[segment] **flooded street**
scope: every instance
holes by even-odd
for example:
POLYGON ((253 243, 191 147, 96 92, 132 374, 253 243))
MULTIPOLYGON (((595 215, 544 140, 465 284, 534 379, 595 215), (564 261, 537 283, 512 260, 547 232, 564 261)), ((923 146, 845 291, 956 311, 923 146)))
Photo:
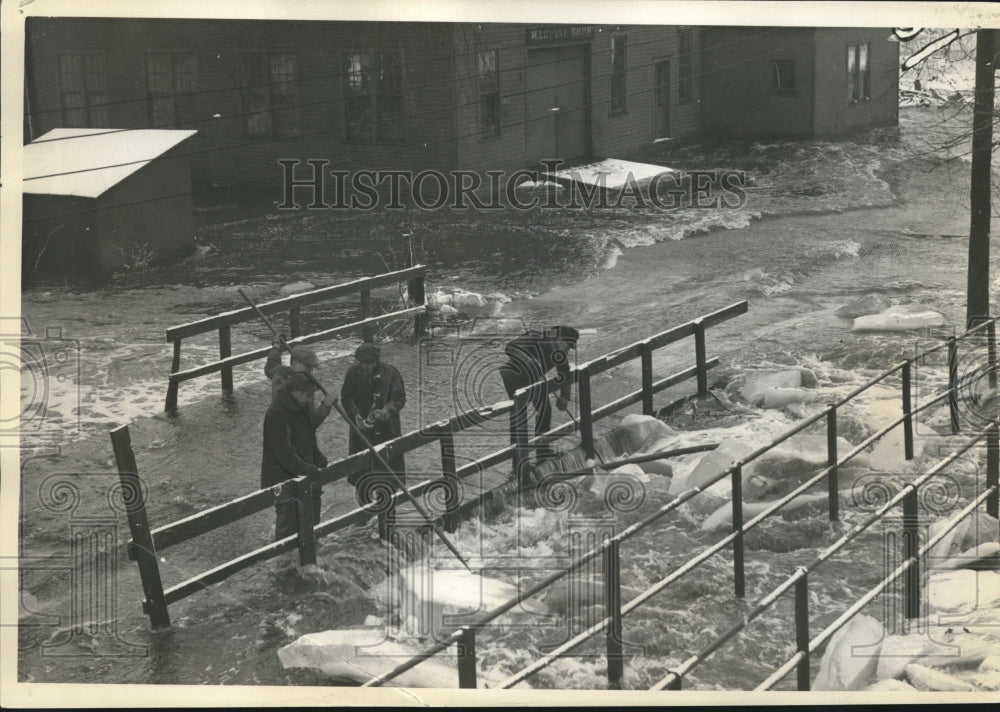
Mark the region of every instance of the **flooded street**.
MULTIPOLYGON (((154 528, 257 489, 260 466, 260 426, 271 395, 260 361, 235 368, 233 396, 221 395, 217 376, 182 383, 177 413, 162 413, 172 352, 166 328, 243 306, 238 288, 259 302, 286 295, 295 281, 321 287, 407 266, 407 238, 417 262, 428 265, 427 295, 462 288, 486 296, 490 308, 463 320, 464 333, 571 323, 583 331, 577 357, 582 362, 739 301, 749 301, 748 313, 708 330, 708 354, 721 360, 708 382, 717 389, 751 372, 802 366, 816 375, 817 400, 792 410, 751 410, 695 437, 707 442, 736 432, 765 442, 930 342, 965 327, 969 165, 961 156, 918 156, 917 140, 952 128, 941 109, 901 109, 901 141, 736 144, 685 149, 670 163, 680 169, 744 169, 751 181, 741 209, 651 209, 361 213, 260 210, 246 218, 238 205, 198 206, 200 253, 184 263, 117 277, 110 285, 87 288, 36 282, 23 289, 22 312, 36 336, 58 328, 71 361, 59 363, 68 377, 49 386, 45 409, 22 438, 21 498, 22 585, 32 598, 20 629, 19 676, 25 681, 220 684, 325 684, 318 672, 282 669, 274 651, 304 633, 361 623, 384 613, 366 592, 385 579, 386 550, 359 530, 321 540, 316 566, 301 572, 292 553, 256 566, 171 606, 172 631, 153 635, 141 610, 142 587, 122 548, 128 529, 107 507, 116 476, 107 430, 128 423, 154 528), (69 580, 66 557, 76 515, 110 516, 117 576, 105 606, 116 634, 67 641, 69 580), (930 332, 858 333, 835 310, 873 292, 896 304, 924 306, 944 314, 946 324, 930 332), (80 495, 72 510, 53 488, 60 478, 71 480, 80 495)), ((770 522, 749 541, 747 598, 734 599, 728 549, 625 620, 625 641, 643 650, 625 664, 628 688, 647 688, 753 607, 763 595, 861 519, 864 512, 845 510, 842 525, 830 524, 822 507, 770 522)), ((453 538, 461 551, 478 551, 491 574, 524 587, 552 571, 517 564, 529 560, 564 564, 569 554, 564 512, 511 507, 492 520, 463 523, 453 538)), ((404 433, 463 409, 505 399, 499 379, 434 371, 421 362, 421 346, 404 325, 382 332, 383 359, 399 368, 407 385, 404 433)), ((794 650, 790 599, 703 665, 684 683, 687 689, 750 690, 794 650)), ((686 510, 624 544, 622 584, 633 592, 644 590, 716 539, 698 529, 705 513, 686 510)), ((268 510, 166 552, 160 565, 167 587, 268 542, 274 518, 268 510)), ((813 580, 815 632, 884 575, 879 531, 870 533, 856 554, 835 556, 813 580)), ((491 632, 480 639, 479 668, 492 681, 513 674, 564 634, 561 624, 491 632)), ((589 647, 531 679, 535 687, 601 689, 606 685, 598 635, 589 647)), ((873 389, 845 417, 845 437, 856 443, 870 434, 893 390, 873 389)), ((320 342, 318 378, 332 391, 340 385, 358 338, 320 342)), ((605 404, 642 383, 637 360, 594 379, 594 403, 605 404)), ((344 300, 302 311, 305 334, 358 318, 358 303, 344 300)), ((693 345, 687 340, 655 353, 654 372, 665 376, 694 364, 693 345)), ((211 334, 184 341, 182 369, 218 358, 217 337, 211 334)), ((266 346, 272 337, 264 325, 252 320, 233 329, 233 353, 266 346)), ((332 419, 318 431, 320 446, 332 461, 347 454, 346 428, 332 419)), ((640 507, 614 523, 619 529, 673 498, 665 482, 652 482, 640 507)), ((502 432, 462 443, 461 460, 504 445, 502 432)), ((433 475, 439 455, 429 449, 406 460, 415 474, 433 475)), ((937 458, 935 434, 927 429, 925 461, 895 463, 905 475, 937 458)), ((399 293, 387 288, 374 294, 375 314, 399 307, 399 293)), ((674 476, 693 470, 700 455, 677 459, 674 476)), ((941 363, 929 363, 925 388, 942 378, 941 363)), ((957 467, 960 482, 974 483, 974 463, 957 467)), ((503 338, 484 338, 485 350, 501 354, 503 338)), ((432 338, 459 345, 443 325, 432 338)), ((624 412, 600 422, 601 433, 617 423, 624 412)), ((565 450, 580 442, 573 434, 558 444, 565 450)))

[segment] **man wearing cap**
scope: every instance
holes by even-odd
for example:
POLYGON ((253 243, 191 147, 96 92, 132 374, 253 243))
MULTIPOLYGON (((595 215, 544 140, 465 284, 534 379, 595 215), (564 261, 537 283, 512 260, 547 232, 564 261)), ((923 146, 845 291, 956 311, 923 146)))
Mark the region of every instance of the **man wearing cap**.
MULTIPOLYGON (((405 391, 402 377, 396 368, 380 361, 380 348, 372 343, 363 343, 357 348, 354 357, 357 361, 348 368, 341 391, 341 400, 346 413, 364 434, 365 439, 373 445, 385 442, 401 435, 400 411, 405 406, 405 391)), ((370 473, 362 477, 350 478, 350 483, 358 486, 358 500, 362 505, 372 501, 372 487, 387 486, 393 490, 398 489, 391 476, 377 471, 377 464, 373 461, 370 473)), ((393 471, 405 485, 405 459, 400 453, 386 460, 393 471)), ((353 454, 368 449, 357 432, 351 429, 349 436, 349 453, 353 454)))
MULTIPOLYGON (((281 350, 276 344, 272 344, 272 348, 268 355, 264 369, 265 375, 272 381, 272 399, 276 398, 279 391, 287 386, 289 380, 294 373, 304 373, 312 377, 314 369, 320 365, 316 354, 312 349, 298 344, 290 349, 290 363, 288 367, 281 363, 281 350)), ((318 407, 311 400, 307 406, 310 419, 314 427, 318 427, 326 418, 332 410, 332 399, 328 394, 318 407)))
MULTIPOLYGON (((266 488, 299 476, 316 476, 327 464, 327 459, 319 450, 316 438, 316 428, 311 419, 311 414, 316 384, 305 372, 295 372, 290 375, 286 384, 277 391, 265 415, 263 429, 263 449, 261 469, 261 487, 266 488)), ((297 532, 297 513, 302 504, 292 497, 278 502, 275 506, 276 510, 275 540, 281 539, 297 532)), ((311 517, 313 525, 320 520, 320 487, 314 484, 312 495, 313 510, 305 514, 311 517)))
MULTIPOLYGON (((579 333, 577 329, 569 326, 554 326, 543 331, 531 330, 509 342, 504 349, 509 361, 499 369, 508 397, 513 398, 516 391, 545 378, 554 367, 558 377, 552 387, 560 389, 555 404, 560 410, 567 411, 572 385, 570 373, 569 350, 576 349, 579 333)), ((532 388, 529 392, 529 400, 536 411, 535 432, 536 437, 551 428, 551 409, 548 396, 549 388, 543 386, 532 388)), ((552 455, 552 451, 546 447, 538 448, 538 456, 543 459, 552 455)))

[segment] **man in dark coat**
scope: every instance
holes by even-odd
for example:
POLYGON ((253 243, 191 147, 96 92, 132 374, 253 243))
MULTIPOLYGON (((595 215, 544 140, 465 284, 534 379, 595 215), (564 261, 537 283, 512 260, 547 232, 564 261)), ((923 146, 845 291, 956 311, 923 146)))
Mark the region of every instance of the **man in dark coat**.
MULTIPOLYGON (((577 329, 569 326, 557 326, 541 331, 531 330, 509 342, 504 349, 509 361, 499 369, 502 380, 508 396, 513 399, 516 391, 544 379, 554 367, 559 378, 555 386, 560 390, 556 400, 556 407, 563 411, 567 410, 572 386, 570 368, 569 349, 576 349, 579 333, 577 329)), ((548 396, 550 389, 543 385, 533 387, 529 392, 529 401, 535 409, 536 416, 534 433, 538 436, 551 428, 551 409, 548 396)), ((537 452, 539 458, 551 457, 552 451, 547 447, 540 447, 537 452)))
MULTIPOLYGON (((319 450, 316 438, 316 425, 312 422, 310 413, 316 409, 313 404, 316 383, 304 373, 293 373, 286 385, 278 390, 265 415, 263 430, 263 451, 261 469, 261 487, 266 488, 299 476, 315 476, 328 464, 326 458, 319 450)), ((302 504, 292 497, 275 504, 276 512, 275 541, 297 533, 297 510, 302 504)), ((313 511, 304 514, 312 517, 313 525, 320 520, 320 487, 315 484, 312 495, 313 511)))
MULTIPOLYGON (((301 372, 311 376, 319 364, 318 358, 313 350, 307 347, 299 345, 290 348, 290 363, 287 367, 281 363, 281 352, 278 344, 272 344, 272 348, 268 355, 264 369, 265 375, 272 381, 272 398, 276 398, 279 391, 285 388, 294 373, 301 372)), ((318 428, 332 411, 332 397, 326 396, 318 407, 311 399, 306 407, 314 428, 318 428)))
MULTIPOLYGON (((402 377, 396 368, 380 361, 380 350, 375 344, 364 343, 355 352, 356 363, 347 370, 341 392, 341 400, 345 411, 372 445, 383 443, 401 435, 400 411, 405 405, 405 391, 402 377)), ((381 471, 377 462, 372 458, 369 474, 350 478, 350 483, 356 485, 358 502, 363 505, 375 500, 372 489, 385 487, 387 492, 399 490, 391 475, 381 471)), ((387 458, 389 466, 405 487, 405 461, 403 453, 387 458)), ((353 454, 367 449, 361 437, 352 428, 349 437, 349 453, 353 454)))

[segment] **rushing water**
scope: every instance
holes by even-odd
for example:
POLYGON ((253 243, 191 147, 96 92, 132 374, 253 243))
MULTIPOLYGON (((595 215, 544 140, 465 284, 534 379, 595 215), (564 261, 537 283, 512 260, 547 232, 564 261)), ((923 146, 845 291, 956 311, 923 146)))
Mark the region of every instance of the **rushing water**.
MULTIPOLYGON (((23 312, 35 334, 57 325, 71 358, 59 364, 68 377, 49 383, 47 410, 23 439, 22 540, 29 556, 57 556, 68 528, 62 511, 38 505, 47 477, 70 472, 85 495, 100 500, 114 468, 105 430, 129 421, 155 527, 255 489, 259 464, 259 422, 270 393, 256 363, 235 369, 236 397, 220 397, 215 377, 182 383, 179 414, 160 415, 172 351, 162 335, 167 327, 240 306, 239 287, 258 300, 282 296, 284 285, 303 280, 321 286, 403 265, 406 234, 429 270, 429 291, 461 288, 491 295, 504 320, 479 321, 478 329, 569 323, 585 329, 578 356, 581 361, 741 300, 749 300, 749 313, 708 331, 709 354, 720 356, 719 384, 750 371, 802 365, 816 373, 818 401, 785 412, 759 411, 715 435, 752 434, 764 443, 811 413, 964 321, 968 164, 956 160, 930 173, 931 161, 908 157, 906 145, 807 143, 773 145, 741 144, 713 153, 692 151, 679 157, 678 167, 744 168, 754 181, 741 210, 539 210, 526 212, 351 215, 302 211, 235 218, 225 210, 201 208, 199 236, 214 248, 182 264, 118 278, 112 285, 88 289, 37 283, 23 291, 23 312), (856 333, 832 311, 869 292, 939 310, 948 326, 931 334, 856 333)), ((22 628, 21 677, 37 681, 263 683, 311 682, 313 677, 280 670, 273 650, 299 633, 360 622, 376 611, 360 592, 380 581, 381 548, 356 531, 321 544, 320 575, 303 574, 284 559, 254 568, 172 607, 174 631, 151 637, 137 605, 139 590, 133 567, 122 559, 117 599, 120 637, 150 646, 149 655, 68 663, 39 655, 40 634, 22 628)), ((749 541, 747 604, 733 599, 729 558, 722 554, 626 619, 626 642, 643 651, 627 663, 629 687, 647 687, 734 622, 766 592, 840 534, 817 507, 767 525, 749 541)), ((421 345, 397 334, 384 356, 403 371, 409 394, 403 429, 414 428, 462 408, 502 400, 501 385, 470 372, 458 385, 422 360, 421 345)), ((787 602, 714 656, 685 683, 707 689, 751 688, 795 648, 787 602)), ((459 548, 479 546, 491 556, 566 557, 566 523, 558 512, 513 509, 494 522, 468 522, 454 535, 459 548), (510 540, 529 521, 528 540, 510 540)), ((699 515, 686 510, 623 546, 623 585, 634 592, 653 584, 706 544, 699 515)), ((245 552, 249 541, 266 542, 273 521, 264 513, 171 551, 160 562, 168 585, 245 552)), ((811 588, 816 619, 828 624, 846 601, 873 586, 884 570, 877 545, 860 554, 833 558, 811 588)), ((532 626, 483 637, 479 668, 500 680, 531 660, 536 648, 561 632, 532 626)), ((896 391, 875 388, 844 416, 844 436, 856 443, 886 421, 896 391)), ((541 687, 602 687, 603 661, 583 654, 541 673, 531 683, 541 687)), ((638 364, 628 364, 594 380, 595 403, 607 402, 638 384, 638 364)), ((344 339, 319 345, 321 380, 338 384, 354 343, 344 339)), ((56 578, 25 574, 38 613, 54 613, 66 595, 56 578)), ((303 313, 305 330, 329 327, 357 314, 357 304, 345 302, 303 313)), ((654 368, 665 374, 691 365, 694 348, 686 342, 656 353, 654 368)), ((271 339, 265 327, 252 321, 233 330, 233 352, 262 346, 271 339)), ((214 334, 185 342, 182 366, 200 364, 218 354, 214 334)), ((903 128, 911 137, 937 123, 933 110, 903 111, 903 128)), ((342 428, 323 426, 320 444, 334 458, 347 450, 342 428)), ((666 490, 651 483, 637 516, 669 500, 666 490)), ((504 444, 501 431, 465 447, 462 458, 504 444)), ((434 472, 435 453, 413 455, 407 467, 434 472)), ((929 388, 942 379, 939 361, 917 386, 929 388)), ((389 309, 399 296, 388 289, 376 295, 378 306, 389 309)), ((541 574, 497 573, 523 585, 541 574)), ((502 340, 485 338, 483 349, 497 355, 502 340)), ((441 343, 458 343, 442 328, 435 337, 441 343)), ((694 467, 695 455, 678 461, 679 470, 694 467)), ((884 461, 909 473, 898 456, 884 461)), ((848 525, 860 515, 845 511, 848 525)))

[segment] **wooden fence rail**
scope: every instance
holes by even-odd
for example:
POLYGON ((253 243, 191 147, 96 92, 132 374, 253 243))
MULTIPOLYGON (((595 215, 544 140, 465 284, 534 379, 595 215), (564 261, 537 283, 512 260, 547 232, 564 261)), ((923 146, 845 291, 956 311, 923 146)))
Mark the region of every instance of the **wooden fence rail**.
MULTIPOLYGON (((145 594, 144 608, 154 629, 169 627, 168 605, 250 566, 297 548, 301 564, 315 563, 315 539, 364 521, 375 513, 372 505, 363 506, 325 522, 311 522, 311 495, 324 485, 369 471, 370 455, 362 451, 331 464, 310 481, 299 478, 251 493, 150 531, 143 501, 128 511, 132 537, 128 547, 129 558, 138 564, 145 594), (158 564, 158 552, 273 507, 275 503, 291 498, 301 503, 298 533, 261 547, 163 591, 158 564)), ((439 447, 441 477, 424 481, 407 489, 415 498, 440 485, 459 492, 459 482, 509 460, 513 473, 520 475, 528 464, 530 449, 575 432, 576 422, 563 423, 542 434, 529 437, 527 426, 528 394, 540 382, 516 391, 514 399, 465 411, 375 446, 386 460, 430 445, 439 447), (502 416, 509 416, 509 445, 458 467, 455 436, 502 416)), ((652 416, 654 394, 690 379, 696 379, 700 387, 707 384, 707 371, 719 363, 717 358, 705 358, 703 338, 696 347, 696 365, 655 381, 652 375, 652 354, 655 350, 703 332, 705 328, 747 312, 748 304, 743 301, 571 369, 571 377, 587 395, 579 397, 580 425, 585 449, 593 450, 593 422, 641 401, 645 413, 652 416), (590 377, 633 359, 642 359, 642 388, 597 408, 590 401, 589 389, 590 377)), ((110 433, 122 482, 140 484, 127 426, 122 426, 110 433)), ((475 501, 460 502, 451 499, 444 517, 446 526, 454 528, 457 514, 476 505, 475 501)), ((390 507, 403 503, 403 493, 393 495, 390 507)), ((550 384, 556 381, 558 374, 544 382, 550 384)), ((272 312, 277 309, 272 302, 267 305, 272 312)), ((280 300, 287 308, 288 300, 280 300)))
MULTIPOLYGON (((416 336, 424 335, 427 321, 425 293, 426 266, 418 265, 409 268, 314 290, 258 304, 259 313, 266 315, 288 312, 290 325, 289 346, 312 343, 360 330, 365 342, 372 342, 375 326, 403 317, 413 317, 416 336), (301 334, 301 311, 303 307, 354 294, 360 295, 360 320, 310 334, 301 334), (373 289, 397 284, 407 281, 408 296, 414 306, 375 316, 371 312, 371 293, 373 289)), ((236 355, 232 354, 231 326, 259 318, 251 307, 243 307, 167 329, 166 340, 173 343, 173 356, 165 406, 166 411, 177 408, 179 384, 184 381, 220 371, 222 391, 233 391, 232 367, 267 357, 270 346, 236 355), (219 359, 211 363, 180 371, 182 343, 183 339, 218 330, 219 346, 219 359)))

